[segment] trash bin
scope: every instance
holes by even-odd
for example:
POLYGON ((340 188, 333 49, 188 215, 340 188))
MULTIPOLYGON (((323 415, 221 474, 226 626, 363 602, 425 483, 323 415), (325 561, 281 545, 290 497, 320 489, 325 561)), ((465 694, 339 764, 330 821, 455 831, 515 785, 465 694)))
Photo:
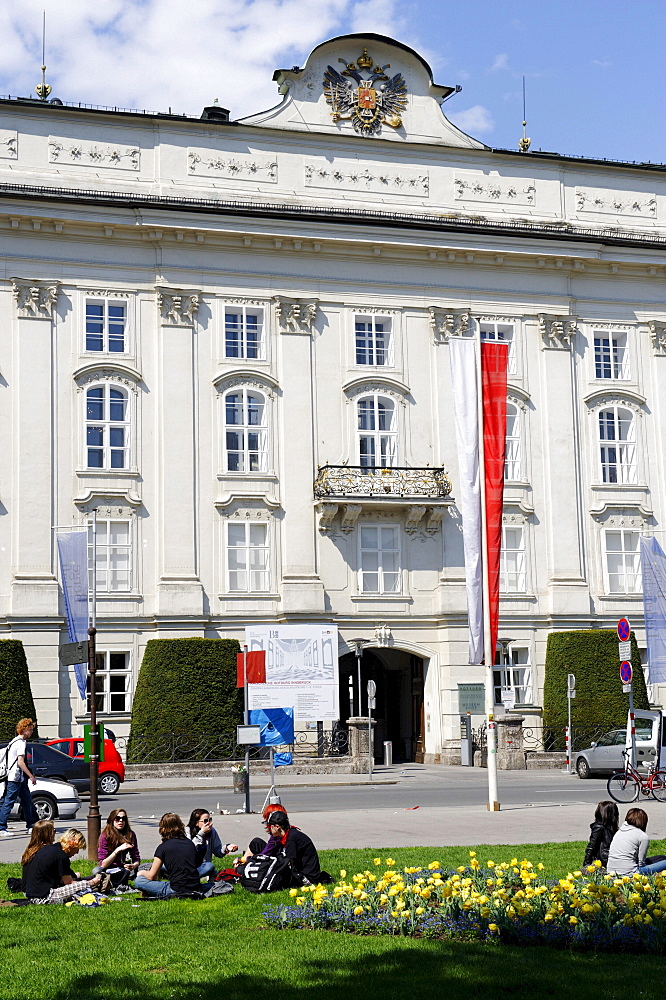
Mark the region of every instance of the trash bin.
POLYGON ((233 784, 233 793, 245 793, 247 786, 247 772, 234 772, 232 776, 233 784))
POLYGON ((392 741, 386 741, 383 743, 384 751, 384 766, 391 766, 393 762, 392 757, 392 741))

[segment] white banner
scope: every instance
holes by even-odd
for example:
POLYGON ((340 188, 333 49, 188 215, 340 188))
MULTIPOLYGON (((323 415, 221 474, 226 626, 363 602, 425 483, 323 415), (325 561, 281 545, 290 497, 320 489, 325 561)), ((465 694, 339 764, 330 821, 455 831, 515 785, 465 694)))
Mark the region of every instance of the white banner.
POLYGON ((460 485, 459 504, 462 520, 469 627, 469 664, 481 664, 483 657, 483 607, 480 482, 477 369, 476 343, 473 338, 450 337, 449 347, 460 485))
POLYGON ((265 625, 248 627, 245 631, 248 652, 263 649, 266 653, 266 684, 248 684, 249 706, 250 710, 290 707, 294 707, 294 718, 296 722, 317 721, 334 721, 339 719, 338 644, 338 631, 336 625, 265 625))
POLYGON ((640 547, 645 624, 649 666, 649 683, 656 684, 666 682, 666 556, 655 538, 640 537, 640 547))

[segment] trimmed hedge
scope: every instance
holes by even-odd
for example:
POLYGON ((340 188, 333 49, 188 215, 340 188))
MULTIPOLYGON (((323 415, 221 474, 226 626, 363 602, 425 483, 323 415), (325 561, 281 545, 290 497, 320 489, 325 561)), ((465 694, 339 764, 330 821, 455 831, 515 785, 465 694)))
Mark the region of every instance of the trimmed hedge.
MULTIPOLYGON (((567 673, 573 673, 576 678, 576 698, 572 700, 572 727, 599 727, 606 731, 626 726, 629 696, 623 693, 619 673, 618 638, 615 629, 589 629, 581 631, 553 632, 548 637, 544 678, 543 719, 545 744, 548 749, 564 749, 564 731, 567 724, 567 673)), ((634 707, 638 709, 648 709, 649 705, 643 671, 634 632, 631 632, 634 707)))
MULTIPOLYGON (((28 667, 23 644, 20 640, 0 640, 0 740, 8 740, 14 738, 16 723, 23 717, 36 718, 35 706, 31 689, 28 667)), ((37 736, 36 728, 33 736, 37 736)))
MULTIPOLYGON (((242 722, 243 691, 236 688, 236 658, 241 648, 237 640, 191 638, 149 640, 145 649, 133 703, 131 727, 127 758, 129 763, 140 763, 151 757, 151 738, 174 734, 191 738, 193 744, 204 736, 235 735, 235 726, 242 722)), ((196 753, 193 746, 192 751, 180 756, 181 760, 196 753)))

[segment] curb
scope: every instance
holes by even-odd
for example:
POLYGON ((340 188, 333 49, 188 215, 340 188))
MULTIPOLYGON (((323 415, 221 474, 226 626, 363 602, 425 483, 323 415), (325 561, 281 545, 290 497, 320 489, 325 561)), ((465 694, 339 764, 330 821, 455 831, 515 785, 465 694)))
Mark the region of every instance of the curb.
MULTIPOLYGON (((343 787, 358 787, 394 785, 398 784, 398 780, 381 780, 377 781, 347 782, 310 783, 280 782, 279 789, 290 788, 320 788, 343 787)), ((121 790, 136 791, 136 793, 151 792, 180 791, 199 791, 210 787, 202 782, 201 784, 193 785, 180 785, 177 789, 161 786, 151 787, 143 787, 135 789, 127 788, 128 781, 121 786, 121 790)), ((273 786, 265 783, 251 782, 251 789, 262 790, 268 790, 273 786)), ((232 791, 232 786, 215 785, 215 787, 223 791, 232 791)), ((214 781, 214 778, 204 779, 214 781)))

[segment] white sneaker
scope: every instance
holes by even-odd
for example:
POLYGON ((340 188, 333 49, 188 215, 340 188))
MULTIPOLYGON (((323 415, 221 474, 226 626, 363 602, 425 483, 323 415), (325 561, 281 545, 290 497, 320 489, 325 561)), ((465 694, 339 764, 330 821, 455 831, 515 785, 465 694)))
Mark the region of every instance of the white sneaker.
POLYGON ((0 837, 12 837, 14 836, 13 832, 6 830, 0 830, 0 837))

